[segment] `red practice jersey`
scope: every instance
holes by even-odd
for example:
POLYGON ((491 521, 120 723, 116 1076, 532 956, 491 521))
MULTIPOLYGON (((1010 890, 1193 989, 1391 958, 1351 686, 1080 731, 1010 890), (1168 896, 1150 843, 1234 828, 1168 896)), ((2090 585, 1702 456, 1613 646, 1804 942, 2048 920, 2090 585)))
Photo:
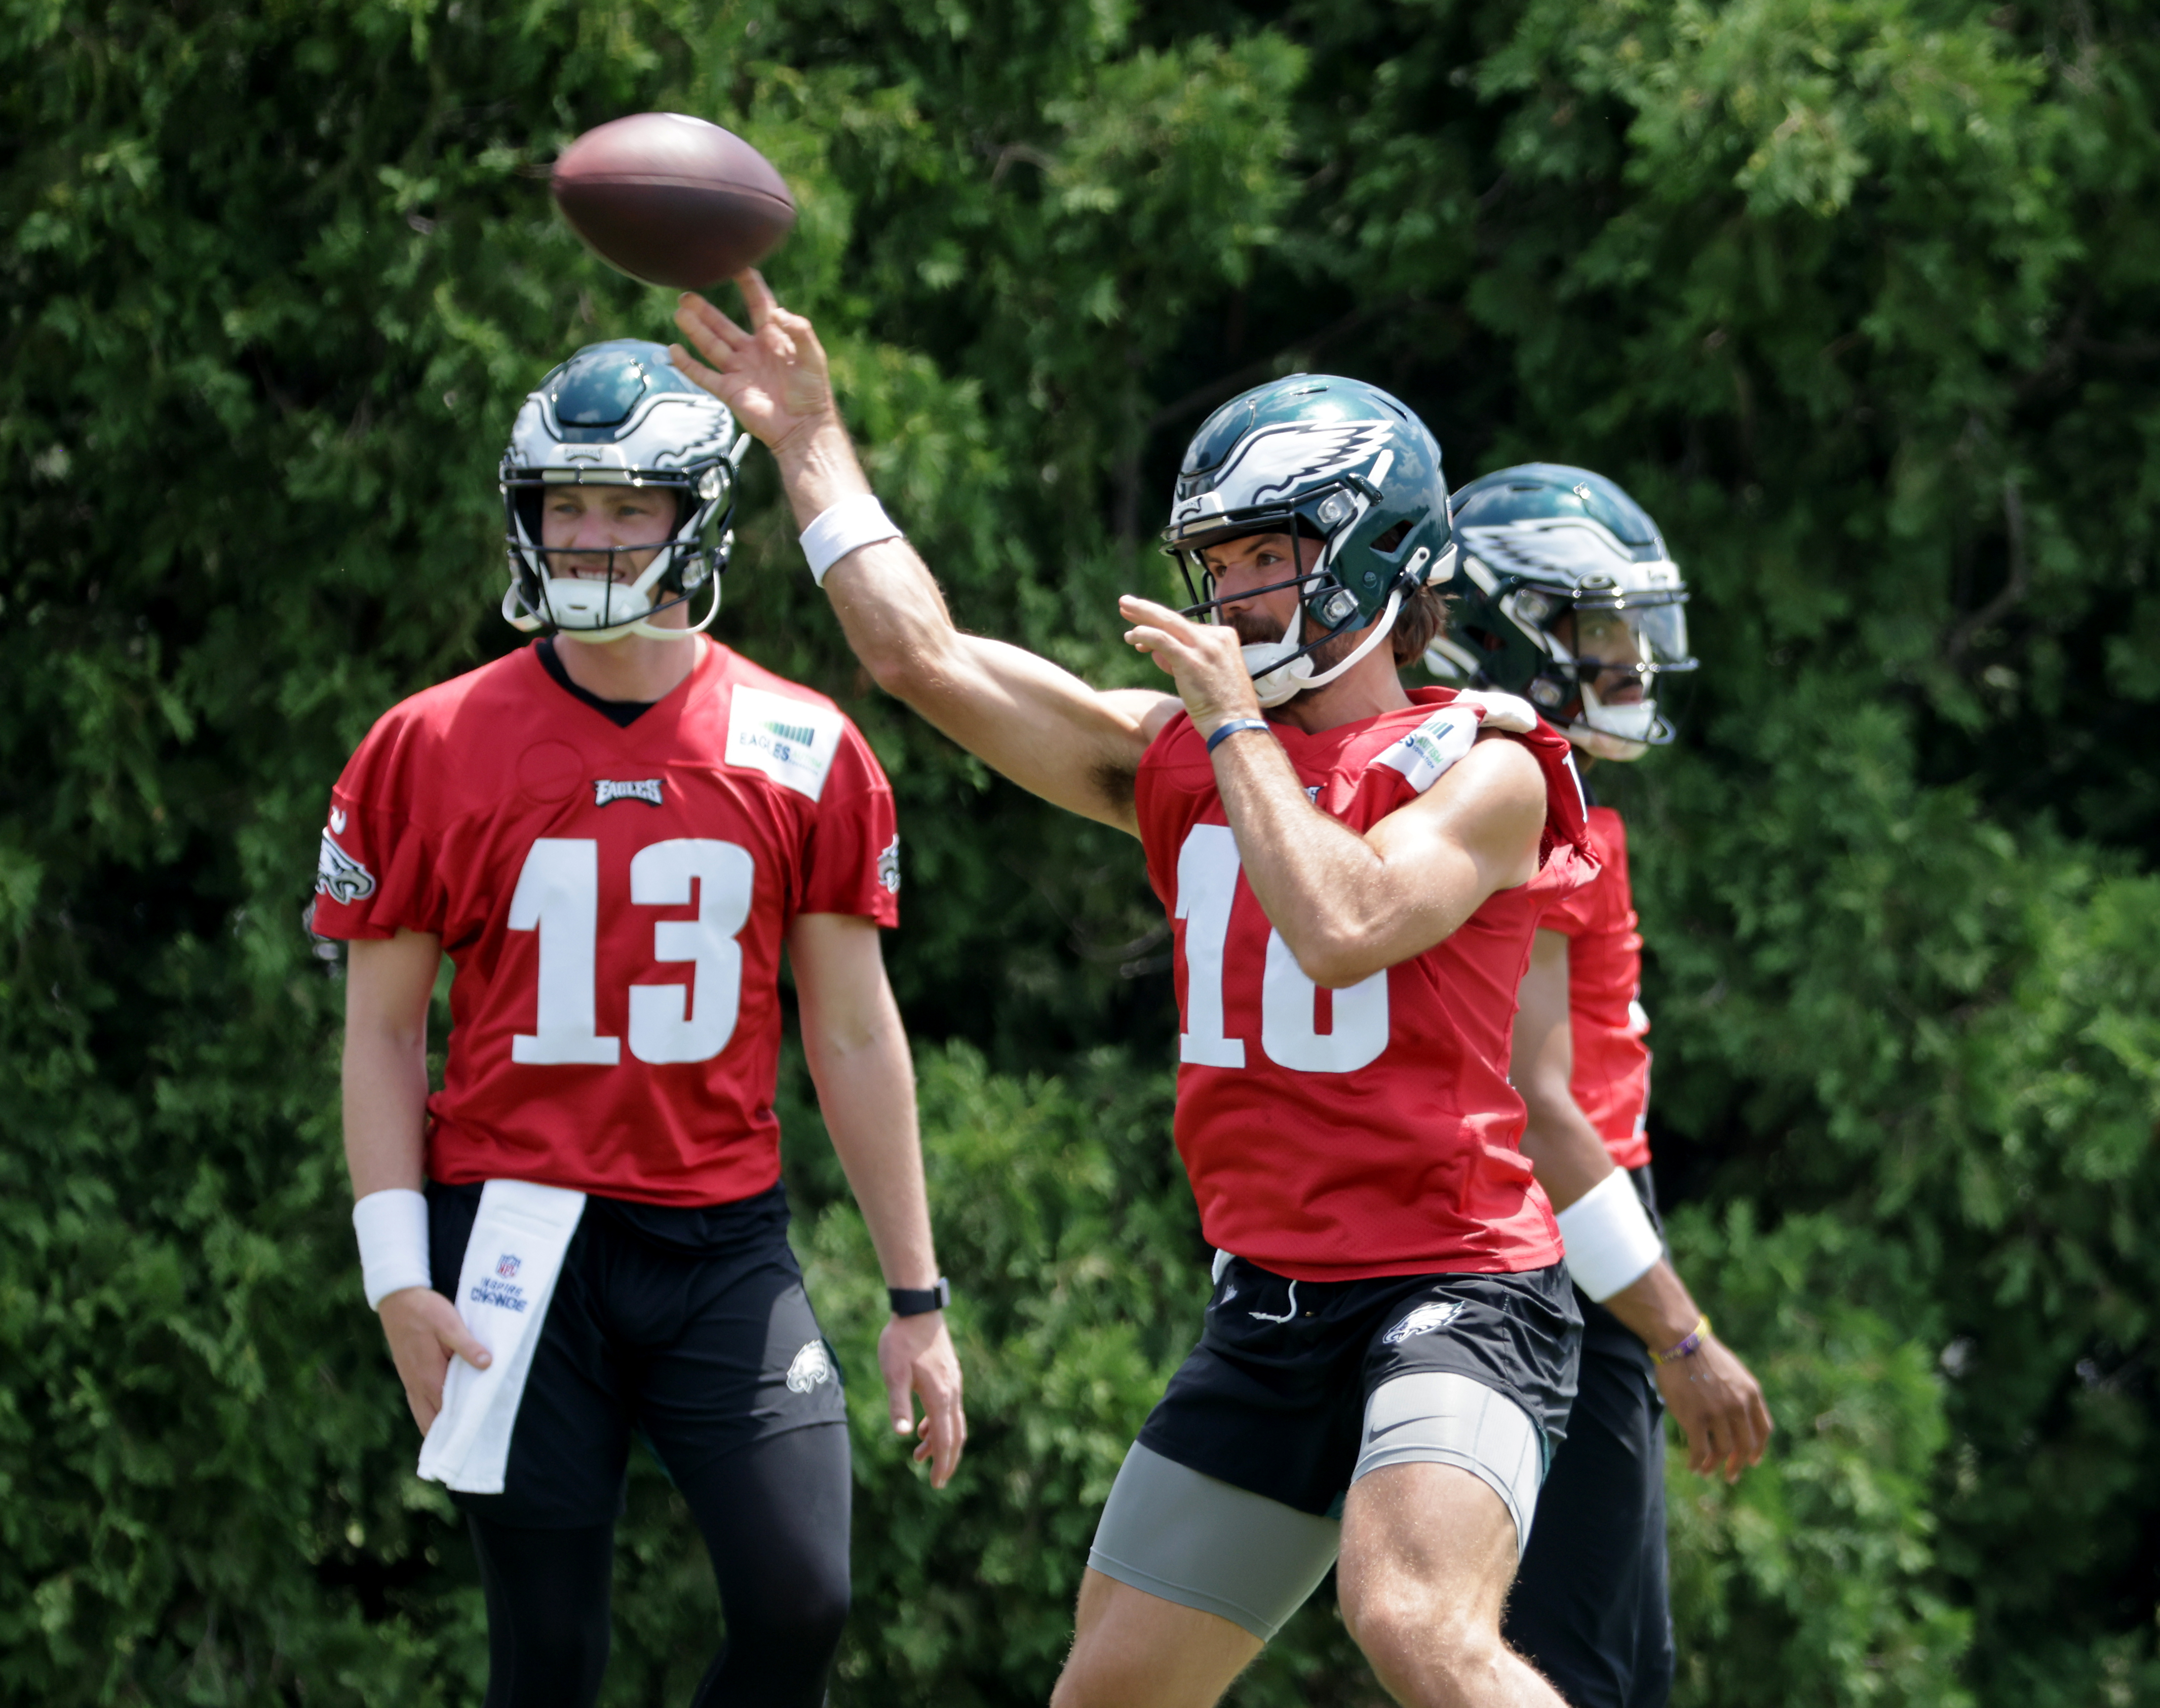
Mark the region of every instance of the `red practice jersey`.
POLYGON ((455 964, 446 1085, 429 1100, 428 1176, 448 1184, 514 1178, 653 1204, 696 1206, 732 1202, 770 1188, 778 1177, 778 1124, 772 1108, 781 1025, 776 982, 785 932, 798 913, 841 913, 896 924, 897 845, 890 788, 862 736, 830 701, 704 640, 690 677, 626 728, 565 692, 531 646, 404 701, 379 720, 344 770, 324 833, 314 930, 337 938, 388 938, 400 927, 437 935, 455 964))
POLYGON ((1559 898, 1538 924, 1569 937, 1569 995, 1572 1054, 1571 1094, 1620 1167, 1633 1169, 1650 1161, 1646 1124, 1651 1053, 1644 1041, 1650 1023, 1639 1002, 1642 941, 1632 901, 1625 827, 1617 810, 1600 805, 1588 811, 1589 830, 1601 870, 1595 880, 1559 898))
MULTIPOLYGON (((1538 919, 1551 890, 1579 882, 1588 870, 1581 792, 1565 739, 1545 726, 1524 738, 1546 771, 1549 813, 1540 880, 1492 896, 1451 937, 1421 954, 1338 991, 1316 987, 1270 925, 1246 879, 1202 737, 1181 713, 1153 742, 1140 767, 1135 804, 1152 884, 1173 919, 1181 1034, 1176 1134, 1210 1243, 1290 1278, 1316 1281, 1434 1272, 1517 1272, 1559 1262, 1558 1228, 1519 1146, 1526 1112, 1507 1077, 1513 1016, 1538 919)), ((1417 797, 1444 772, 1439 735, 1479 709, 1446 689, 1421 688, 1410 707, 1313 735, 1280 723, 1270 726, 1318 807, 1360 833, 1417 797)))

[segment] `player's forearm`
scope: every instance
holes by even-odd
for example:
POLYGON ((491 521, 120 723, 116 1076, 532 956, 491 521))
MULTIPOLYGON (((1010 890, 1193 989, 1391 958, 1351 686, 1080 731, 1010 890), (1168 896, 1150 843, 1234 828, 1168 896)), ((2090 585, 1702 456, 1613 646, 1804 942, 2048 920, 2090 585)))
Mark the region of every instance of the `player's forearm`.
POLYGON ((919 1289, 932 1286, 937 1277, 916 1114, 915 1087, 906 1040, 896 1012, 889 1024, 856 1041, 806 1036, 806 1054, 833 1145, 866 1223, 887 1286, 919 1289))
POLYGON ((1341 989, 1419 953, 1451 932, 1476 905, 1459 905, 1449 873, 1427 868, 1416 898, 1399 897, 1398 877, 1368 839, 1313 807, 1280 743, 1256 734, 1236 735, 1219 745, 1212 756, 1218 789, 1237 842, 1243 870, 1268 917, 1307 976, 1322 986, 1341 989))
POLYGON ((1553 1096, 1551 1089, 1525 1084, 1520 1088, 1530 1111, 1520 1147, 1555 1211, 1568 1209, 1616 1169, 1611 1153, 1586 1117, 1564 1089, 1553 1096))
POLYGON ((424 1028, 407 1030, 349 1024, 345 1043, 342 1076, 342 1107, 345 1155, 356 1201, 381 1190, 418 1189, 423 1187, 426 1108, 428 1089, 424 1028))
POLYGON ((844 422, 834 408, 797 426, 771 449, 799 531, 840 499, 869 494, 872 490, 844 422))
POLYGON ((1695 1330, 1703 1316, 1691 1295, 1668 1259, 1659 1259, 1638 1280, 1606 1298, 1602 1303, 1652 1351, 1663 1353, 1677 1346, 1695 1330))
MULTIPOLYGON (((958 684, 950 655, 962 639, 924 561, 904 539, 889 539, 859 548, 831 565, 823 584, 850 647, 881 688, 935 720, 958 684)), ((843 423, 828 414, 807 424, 775 449, 776 460, 799 529, 805 529, 832 505, 871 491, 843 423)))

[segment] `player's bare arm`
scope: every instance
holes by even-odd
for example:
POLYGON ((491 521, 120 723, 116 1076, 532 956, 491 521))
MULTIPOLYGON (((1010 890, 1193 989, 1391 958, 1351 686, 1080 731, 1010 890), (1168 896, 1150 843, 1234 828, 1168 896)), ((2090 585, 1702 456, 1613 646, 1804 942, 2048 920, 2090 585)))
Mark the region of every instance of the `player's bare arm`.
MULTIPOLYGON (((1247 880, 1307 977, 1338 989, 1419 954, 1449 936, 1492 895, 1534 876, 1547 790, 1538 762, 1518 744, 1500 737, 1482 740, 1429 791, 1361 834, 1313 807, 1281 746, 1259 734, 1218 744, 1211 757, 1247 880)), ((1155 602, 1128 596, 1120 607, 1134 627, 1126 636, 1171 673, 1196 726, 1203 735, 1261 714, 1234 627, 1196 623, 1155 602)))
MULTIPOLYGON (((911 1064, 901 1020, 884 969, 877 925, 865 917, 837 914, 806 914, 794 920, 787 941, 797 989, 806 1057, 833 1143, 868 1228, 888 1288, 921 1290, 933 1288, 940 1276, 932 1243, 919 1140, 911 1064)), ((933 1486, 944 1487, 958 1462, 967 1435, 959 1365, 941 1311, 890 1318, 880 1338, 879 1359, 896 1434, 920 1436, 914 1457, 931 1461, 933 1486), (926 1414, 917 1425, 912 1406, 917 1394, 926 1414)))
MULTIPOLYGON (((402 930, 390 939, 356 941, 349 944, 342 1094, 345 1152, 356 1201, 382 1190, 422 1190, 428 1077, 426 1015, 441 956, 439 941, 431 934, 402 930)), ((381 1300, 378 1313, 414 1420, 424 1435, 440 1409, 444 1378, 454 1354, 484 1368, 490 1356, 470 1332, 452 1303, 429 1287, 413 1286, 391 1293, 381 1300)))
MULTIPOLYGON (((1059 806, 1135 833, 1131 783, 1142 753, 1177 709, 1174 697, 1140 691, 1101 692, 1025 649, 962 632, 954 624, 937 585, 913 547, 896 537, 863 547, 833 564, 824 582, 851 646, 880 685, 1011 781, 1059 806)), ((772 449, 798 524, 805 527, 836 503, 870 491, 832 394, 827 360, 809 320, 781 307, 757 273, 740 279, 753 330, 745 331, 704 298, 684 295, 676 320, 695 357, 678 345, 675 360, 684 372, 728 403, 745 426, 772 449)))
MULTIPOLYGON (((1565 1212, 1617 1169, 1607 1146, 1575 1100, 1567 937, 1542 929, 1535 934, 1530 966, 1520 988, 1510 1076, 1524 1100, 1529 1117, 1522 1146, 1557 1211, 1565 1212)), ((1729 1482, 1762 1459, 1773 1425, 1758 1382, 1731 1349, 1706 1331, 1694 1352, 1655 1367, 1659 1391, 1687 1439, 1690 1468, 1703 1475, 1722 1472, 1729 1482)), ((1705 1317, 1671 1262, 1660 1257, 1632 1283, 1600 1300, 1657 1354, 1683 1344, 1705 1317)))

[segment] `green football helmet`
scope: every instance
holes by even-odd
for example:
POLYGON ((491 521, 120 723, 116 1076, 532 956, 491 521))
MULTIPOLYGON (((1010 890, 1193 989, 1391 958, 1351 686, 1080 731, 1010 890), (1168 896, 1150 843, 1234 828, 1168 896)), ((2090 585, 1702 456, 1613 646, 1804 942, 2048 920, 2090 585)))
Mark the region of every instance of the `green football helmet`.
POLYGON ((1423 585, 1446 582, 1454 574, 1455 553, 1440 447, 1422 422, 1390 394, 1358 380, 1299 373, 1250 390, 1213 412, 1190 442, 1181 465, 1163 549, 1177 561, 1193 601, 1184 615, 1218 621, 1222 604, 1201 553, 1207 548, 1237 537, 1275 532, 1323 542, 1312 568, 1287 580, 1240 595, 1297 588, 1300 603, 1281 641, 1243 649, 1263 707, 1333 680, 1388 636, 1404 599, 1423 585), (1314 672, 1310 655, 1328 640, 1371 624, 1373 632, 1352 653, 1325 672, 1314 672))
POLYGON ((1530 463, 1481 477, 1456 494, 1453 522, 1462 558, 1448 626, 1425 654, 1427 668, 1444 680, 1521 695, 1586 751, 1628 761, 1673 740, 1672 726, 1659 713, 1654 690, 1659 673, 1692 671, 1684 611, 1689 592, 1653 520, 1616 482, 1585 469, 1530 463))
POLYGON ((665 345, 625 338, 586 346, 549 372, 521 408, 499 470, 511 581, 501 605, 503 617, 525 633, 552 630, 574 640, 606 643, 632 635, 678 640, 704 630, 718 612, 721 578, 730 553, 737 472, 750 441, 725 406, 673 367, 665 345), (567 484, 652 487, 668 491, 677 504, 672 535, 658 547, 618 548, 600 552, 544 547, 542 512, 548 488, 567 484), (690 601, 701 590, 710 595, 704 619, 684 629, 654 625, 652 615, 690 601), (566 573, 561 560, 574 563, 597 557, 622 573, 595 577, 566 573))

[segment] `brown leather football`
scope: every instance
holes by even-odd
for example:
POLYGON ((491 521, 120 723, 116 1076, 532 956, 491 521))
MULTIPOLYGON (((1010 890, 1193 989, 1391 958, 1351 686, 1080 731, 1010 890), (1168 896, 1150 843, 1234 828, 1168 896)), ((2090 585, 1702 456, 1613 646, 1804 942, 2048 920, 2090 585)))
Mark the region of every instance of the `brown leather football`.
POLYGON ((552 191, 566 221, 588 245, 610 264, 646 283, 681 289, 702 289, 757 263, 776 248, 792 226, 797 210, 788 189, 770 162, 743 138, 704 120, 674 113, 646 112, 612 121, 582 134, 559 156, 552 172, 552 191))

